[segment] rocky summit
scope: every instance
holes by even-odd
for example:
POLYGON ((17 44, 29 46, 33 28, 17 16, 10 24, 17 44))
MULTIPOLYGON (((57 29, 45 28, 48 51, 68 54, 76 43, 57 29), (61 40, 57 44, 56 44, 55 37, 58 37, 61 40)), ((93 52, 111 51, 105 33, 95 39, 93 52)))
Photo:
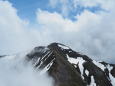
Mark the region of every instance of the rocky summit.
POLYGON ((109 64, 105 62, 101 61, 97 61, 93 60, 86 55, 80 53, 73 50, 67 46, 64 45, 59 43, 52 43, 46 47, 42 46, 36 47, 29 53, 26 56, 27 61, 31 61, 33 65, 36 69, 40 69, 44 72, 46 72, 46 71, 54 78, 55 82, 55 86, 115 86, 115 65, 113 64, 109 64))

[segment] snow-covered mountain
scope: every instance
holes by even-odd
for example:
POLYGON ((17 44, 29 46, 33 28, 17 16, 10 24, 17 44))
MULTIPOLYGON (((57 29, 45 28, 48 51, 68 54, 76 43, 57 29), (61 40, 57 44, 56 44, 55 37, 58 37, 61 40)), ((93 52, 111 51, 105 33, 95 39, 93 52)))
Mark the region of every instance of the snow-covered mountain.
MULTIPOLYGON (((93 60, 87 56, 75 51, 68 47, 62 44, 58 43, 53 43, 47 46, 48 47, 40 46, 35 48, 29 52, 25 54, 24 53, 25 61, 27 62, 31 62, 34 68, 37 69, 41 69, 43 74, 46 72, 47 72, 54 78, 55 82, 55 86, 115 86, 115 65, 113 64, 109 64, 105 62, 101 61, 97 61, 93 60)), ((0 58, 4 58, 8 56, 1 56, 0 58)), ((10 58, 12 57, 11 55, 10 58)))

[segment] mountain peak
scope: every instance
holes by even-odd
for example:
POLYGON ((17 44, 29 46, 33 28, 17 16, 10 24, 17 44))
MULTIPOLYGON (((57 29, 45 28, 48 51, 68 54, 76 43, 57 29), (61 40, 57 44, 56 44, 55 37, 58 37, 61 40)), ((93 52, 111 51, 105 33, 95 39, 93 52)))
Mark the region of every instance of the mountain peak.
MULTIPOLYGON (((31 62, 34 68, 37 69, 41 69, 43 74, 45 72, 46 72, 54 78, 55 82, 55 86, 115 86, 115 65, 113 64, 109 64, 105 62, 101 61, 96 61, 90 58, 86 55, 80 53, 73 50, 67 46, 63 44, 59 43, 51 43, 50 45, 46 46, 39 46, 34 48, 34 49, 27 53, 23 55, 25 58, 27 62, 31 62)), ((19 55, 16 55, 12 56, 0 56, 0 58, 4 58, 5 57, 10 58, 18 56, 19 55)))
POLYGON ((55 47, 60 47, 62 49, 66 50, 71 49, 69 47, 60 43, 58 43, 54 42, 56 43, 52 43, 47 47, 52 47, 50 46, 55 47))
POLYGON ((56 86, 115 86, 115 65, 113 64, 109 64, 105 62, 92 60, 92 59, 87 56, 77 52, 73 50, 67 46, 59 43, 52 43, 46 47, 38 47, 37 49, 35 48, 31 53, 27 55, 28 59, 33 61, 34 66, 48 72, 54 79, 56 84, 56 86))

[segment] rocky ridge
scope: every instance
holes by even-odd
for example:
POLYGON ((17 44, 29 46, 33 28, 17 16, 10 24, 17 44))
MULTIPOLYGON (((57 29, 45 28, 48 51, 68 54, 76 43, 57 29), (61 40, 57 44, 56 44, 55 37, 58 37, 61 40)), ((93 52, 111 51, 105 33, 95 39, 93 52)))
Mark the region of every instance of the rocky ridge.
POLYGON ((109 64, 105 62, 101 61, 97 61, 93 60, 87 56, 75 51, 68 47, 62 44, 58 43, 52 43, 46 47, 42 46, 34 48, 31 52, 26 55, 26 59, 29 61, 32 61, 33 66, 37 69, 42 69, 43 73, 44 72, 48 71, 49 75, 50 75, 54 78, 56 86, 115 86, 115 65, 113 64, 109 64))

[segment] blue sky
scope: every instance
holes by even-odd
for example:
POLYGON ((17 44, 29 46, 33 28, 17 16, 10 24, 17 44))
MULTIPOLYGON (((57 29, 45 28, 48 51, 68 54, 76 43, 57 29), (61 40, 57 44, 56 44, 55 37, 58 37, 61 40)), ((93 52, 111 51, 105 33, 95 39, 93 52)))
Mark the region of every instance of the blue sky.
POLYGON ((13 4, 14 5, 12 6, 16 8, 18 12, 17 12, 19 16, 23 19, 28 19, 33 22, 34 20, 35 22, 36 17, 35 19, 36 15, 37 9, 40 8, 44 10, 47 10, 48 8, 48 0, 7 0, 13 4))
MULTIPOLYGON (((54 8, 53 9, 51 5, 50 7, 49 0, 7 0, 12 3, 13 7, 15 7, 17 10, 18 15, 23 19, 29 20, 31 23, 36 21, 36 13, 38 8, 41 8, 39 9, 47 11, 52 12, 57 12, 61 14, 61 8, 62 4, 59 3, 58 6, 57 6, 54 8)), ((75 20, 74 16, 76 16, 76 14, 80 14, 81 13, 86 9, 92 12, 94 12, 102 10, 102 9, 99 5, 90 7, 84 7, 80 5, 78 5, 77 8, 76 8, 72 10, 71 9, 68 15, 69 16, 62 16, 65 18, 69 18, 73 20, 75 20)), ((72 3, 71 5, 73 5, 72 3)))
POLYGON ((23 19, 29 20, 31 23, 34 22, 36 22, 36 13, 38 9, 39 9, 51 12, 56 12, 61 13, 61 10, 58 8, 52 8, 49 3, 49 0, 7 0, 13 4, 11 5, 17 9, 17 14, 23 19))

